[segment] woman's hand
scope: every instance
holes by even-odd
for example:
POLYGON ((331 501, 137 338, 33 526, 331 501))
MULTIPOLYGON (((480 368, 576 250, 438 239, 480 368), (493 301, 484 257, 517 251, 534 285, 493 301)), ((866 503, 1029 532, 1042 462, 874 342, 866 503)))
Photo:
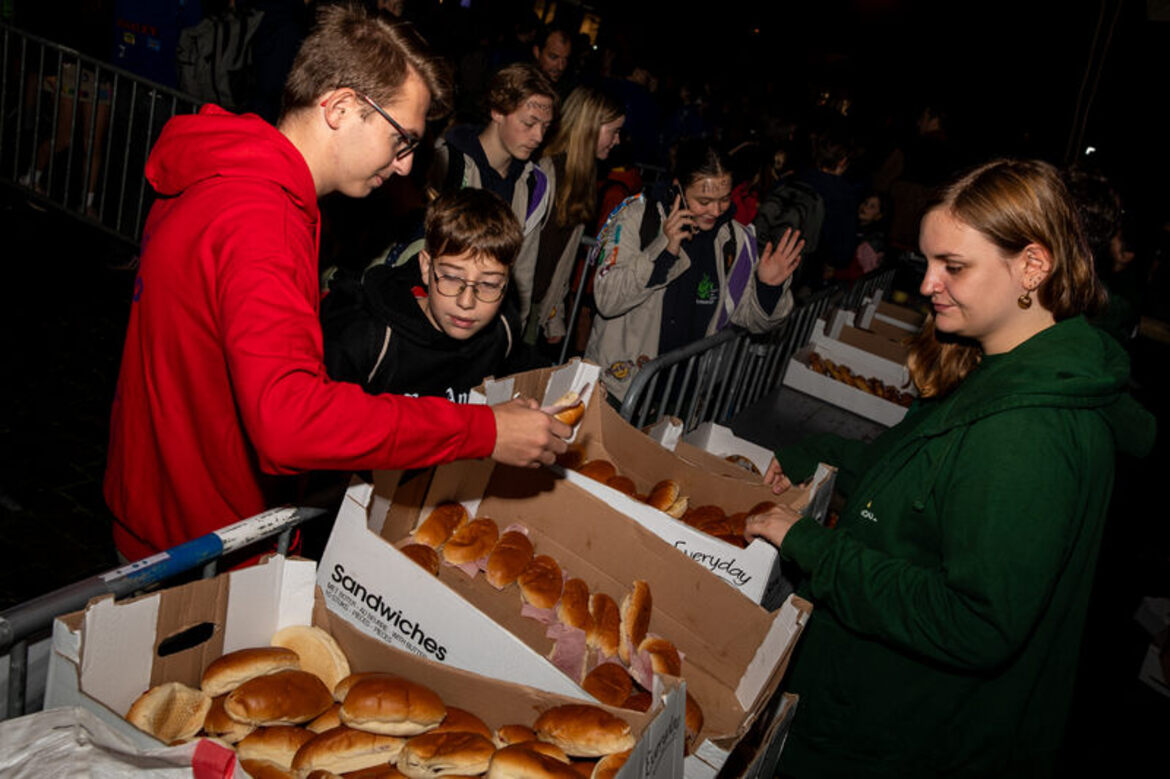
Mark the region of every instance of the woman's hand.
POLYGON ((763 249, 757 268, 757 276, 760 282, 772 286, 779 286, 791 276, 799 264, 805 243, 799 230, 787 228, 775 246, 768 242, 763 249))
POLYGON ((669 214, 663 224, 663 233, 668 238, 667 251, 676 256, 680 253, 682 240, 689 240, 696 228, 692 214, 689 210, 680 207, 681 195, 676 195, 669 214))
POLYGON ((787 507, 777 506, 762 513, 753 515, 746 518, 744 536, 748 543, 757 537, 763 538, 779 548, 791 527, 800 519, 800 515, 787 507))
POLYGON ((768 466, 763 478, 764 484, 771 486, 774 494, 778 495, 790 488, 792 484, 791 480, 785 476, 777 460, 774 456, 768 466))

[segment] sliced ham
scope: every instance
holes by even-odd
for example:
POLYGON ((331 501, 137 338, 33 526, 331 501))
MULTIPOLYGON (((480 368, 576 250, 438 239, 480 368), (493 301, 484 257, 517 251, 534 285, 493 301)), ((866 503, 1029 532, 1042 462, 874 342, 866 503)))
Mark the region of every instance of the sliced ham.
POLYGON ((557 620, 555 608, 544 609, 536 607, 528 603, 522 603, 521 616, 528 618, 533 619, 546 625, 559 624, 557 620))
POLYGON ((583 630, 569 627, 558 622, 549 626, 545 636, 553 639, 555 642, 548 659, 560 670, 579 684, 585 676, 586 652, 586 636, 583 630))

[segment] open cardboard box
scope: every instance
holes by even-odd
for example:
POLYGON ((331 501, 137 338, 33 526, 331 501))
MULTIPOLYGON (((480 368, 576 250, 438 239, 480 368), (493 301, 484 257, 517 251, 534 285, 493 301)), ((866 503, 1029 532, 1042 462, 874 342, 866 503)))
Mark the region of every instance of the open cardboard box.
MULTIPOLYGON (((316 566, 313 562, 276 557, 263 564, 117 603, 111 597, 93 601, 86 610, 59 617, 54 624, 54 651, 50 667, 50 697, 46 706, 79 705, 95 713, 141 748, 158 747, 159 743, 121 718, 138 695, 151 686, 170 680, 198 687, 203 669, 220 654, 242 648, 267 645, 273 633, 290 624, 315 624, 329 631, 343 648, 354 671, 389 671, 426 685, 438 693, 446 704, 470 710, 494 729, 508 723, 532 723, 540 711, 575 700, 530 687, 488 678, 387 647, 329 611, 323 599, 315 598, 316 566), (204 639, 181 651, 164 655, 173 636, 187 634, 194 627, 204 639)), ((681 776, 684 694, 678 680, 664 679, 662 705, 645 714, 619 709, 608 709, 629 722, 638 739, 631 758, 618 776, 667 778, 681 776)))
MULTIPOLYGON (((619 474, 632 478, 639 493, 646 494, 662 479, 674 479, 692 507, 715 504, 729 514, 749 510, 763 501, 781 504, 822 521, 831 494, 836 470, 822 465, 809 483, 797 486, 777 496, 757 476, 726 460, 680 441, 681 423, 671 419, 646 435, 631 426, 605 402, 589 406, 577 431, 577 445, 583 447, 585 460, 604 459, 614 464, 619 474)), ((608 505, 631 518, 741 592, 745 597, 770 609, 778 607, 794 589, 782 573, 776 547, 758 538, 742 549, 700 531, 644 503, 574 471, 565 470, 566 479, 599 496, 608 505)))
POLYGON ((862 416, 891 427, 901 421, 907 411, 906 407, 812 370, 809 366, 809 355, 813 352, 838 364, 845 365, 856 374, 869 378, 875 378, 901 391, 916 394, 906 366, 897 364, 845 343, 827 337, 823 331, 823 322, 818 322, 808 345, 800 350, 790 360, 783 379, 785 385, 862 416))
POLYGON ((396 548, 410 542, 409 533, 440 501, 461 501, 473 516, 489 516, 503 528, 515 522, 525 525, 537 553, 552 555, 567 574, 584 580, 592 592, 604 592, 620 603, 636 579, 648 581, 654 602, 649 632, 669 638, 684 656, 682 676, 706 715, 700 742, 724 756, 746 731, 777 686, 812 606, 794 596, 773 614, 750 602, 692 560, 594 495, 548 469, 518 469, 486 462, 461 462, 424 472, 402 483, 398 472, 374 472, 374 484, 355 483, 346 495, 321 562, 320 584, 331 609, 382 640, 482 674, 588 699, 590 697, 546 658, 553 645, 544 625, 521 615, 521 598, 515 585, 499 592, 480 575, 473 578, 456 568, 444 565, 436 578, 402 555, 396 548))
POLYGON ((754 474, 741 466, 734 467, 749 474, 757 481, 761 480, 773 456, 772 452, 764 447, 742 438, 737 437, 730 428, 711 422, 705 422, 690 432, 683 435, 680 444, 683 448, 676 447, 675 452, 685 459, 691 460, 692 456, 691 448, 697 448, 725 462, 727 457, 737 455, 747 458, 758 470, 760 474, 754 474))

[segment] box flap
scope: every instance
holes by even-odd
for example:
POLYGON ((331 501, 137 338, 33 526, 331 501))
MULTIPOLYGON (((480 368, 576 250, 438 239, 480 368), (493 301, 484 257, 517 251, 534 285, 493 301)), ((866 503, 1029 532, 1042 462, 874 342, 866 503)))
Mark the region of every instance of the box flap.
POLYGON ((231 572, 224 624, 223 653, 245 648, 266 645, 273 634, 285 626, 309 624, 316 581, 316 563, 309 560, 292 560, 277 555, 264 565, 252 566, 231 572), (246 593, 246 597, 231 597, 229 593, 246 593))
POLYGON ((135 699, 150 687, 158 617, 162 598, 157 594, 118 605, 111 596, 89 604, 83 622, 80 683, 83 690, 121 715, 125 714, 135 699))

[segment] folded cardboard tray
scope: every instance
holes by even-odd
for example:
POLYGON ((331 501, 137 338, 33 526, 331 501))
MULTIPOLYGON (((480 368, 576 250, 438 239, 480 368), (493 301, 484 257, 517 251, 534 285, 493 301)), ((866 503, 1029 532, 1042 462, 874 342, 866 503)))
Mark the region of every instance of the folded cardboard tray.
POLYGON ((724 756, 743 735, 776 688, 812 606, 794 597, 773 614, 752 603, 701 566, 591 493, 548 469, 519 469, 482 462, 458 462, 402 480, 398 472, 375 472, 373 484, 355 483, 347 493, 322 559, 318 580, 332 610, 383 641, 473 672, 585 699, 591 698, 546 658, 554 645, 541 622, 522 616, 518 587, 497 591, 480 575, 474 577, 446 565, 434 577, 397 550, 410 541, 410 532, 438 503, 454 500, 466 506, 471 515, 492 517, 502 529, 516 522, 525 527, 537 553, 554 557, 568 576, 583 578, 591 592, 604 592, 620 603, 637 579, 648 581, 654 602, 649 632, 669 638, 684 656, 682 677, 706 715, 701 738, 707 748, 724 756))
MULTIPOLYGON (((157 747, 159 743, 121 718, 134 700, 150 686, 174 680, 197 687, 204 668, 223 653, 253 646, 266 646, 274 632, 289 625, 315 624, 329 631, 343 648, 354 671, 389 671, 432 688, 446 703, 476 713, 493 729, 508 723, 532 723, 540 711, 576 700, 531 687, 489 678, 390 648, 330 611, 324 599, 313 597, 317 574, 314 562, 276 557, 264 564, 117 603, 110 598, 93 601, 86 610, 59 617, 55 622, 46 707, 78 705, 92 711, 140 748, 157 747), (170 653, 177 639, 191 646, 170 653)), ((664 679, 662 705, 645 714, 606 707, 629 723, 638 740, 631 758, 618 776, 668 778, 681 776, 684 695, 676 680, 664 679)))

